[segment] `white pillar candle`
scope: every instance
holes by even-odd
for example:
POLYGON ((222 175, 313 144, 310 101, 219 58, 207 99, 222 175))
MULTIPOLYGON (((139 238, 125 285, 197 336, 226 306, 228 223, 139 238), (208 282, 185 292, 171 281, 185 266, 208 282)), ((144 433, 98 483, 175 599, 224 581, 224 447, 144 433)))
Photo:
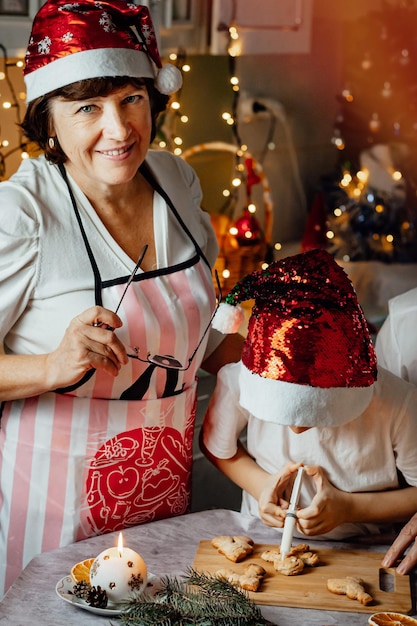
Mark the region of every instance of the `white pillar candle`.
POLYGON ((98 555, 91 566, 90 573, 90 584, 96 588, 99 586, 106 591, 109 602, 118 603, 128 600, 133 594, 140 593, 146 588, 147 582, 147 567, 141 556, 136 552, 129 548, 123 547, 122 533, 120 533, 118 547, 113 547, 105 550, 98 555))

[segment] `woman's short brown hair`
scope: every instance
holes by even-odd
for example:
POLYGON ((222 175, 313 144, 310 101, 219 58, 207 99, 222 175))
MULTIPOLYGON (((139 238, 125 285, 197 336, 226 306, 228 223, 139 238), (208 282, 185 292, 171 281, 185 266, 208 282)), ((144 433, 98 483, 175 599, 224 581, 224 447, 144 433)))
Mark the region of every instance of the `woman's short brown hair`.
POLYGON ((103 77, 83 80, 55 90, 30 102, 27 108, 21 127, 27 138, 37 144, 44 152, 47 160, 56 164, 64 163, 68 158, 55 140, 55 146, 50 147, 48 143, 51 126, 49 103, 52 98, 59 97, 69 100, 82 100, 97 96, 105 96, 115 89, 121 88, 128 84, 138 88, 146 86, 150 100, 152 121, 151 142, 155 138, 156 130, 156 121, 159 114, 166 109, 170 97, 162 94, 154 86, 153 79, 147 78, 117 77, 103 77))

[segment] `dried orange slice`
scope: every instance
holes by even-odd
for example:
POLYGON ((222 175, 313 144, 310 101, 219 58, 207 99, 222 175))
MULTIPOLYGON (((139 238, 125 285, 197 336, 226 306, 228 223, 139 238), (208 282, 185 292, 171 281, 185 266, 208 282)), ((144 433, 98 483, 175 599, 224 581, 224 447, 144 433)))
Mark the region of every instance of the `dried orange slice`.
POLYGON ((91 558, 80 562, 74 565, 71 569, 70 575, 74 582, 79 582, 84 581, 88 583, 90 582, 90 570, 91 566, 95 559, 91 558))
POLYGON ((368 624, 371 626, 417 626, 417 620, 409 616, 398 613, 386 612, 381 612, 373 615, 369 617, 368 624))

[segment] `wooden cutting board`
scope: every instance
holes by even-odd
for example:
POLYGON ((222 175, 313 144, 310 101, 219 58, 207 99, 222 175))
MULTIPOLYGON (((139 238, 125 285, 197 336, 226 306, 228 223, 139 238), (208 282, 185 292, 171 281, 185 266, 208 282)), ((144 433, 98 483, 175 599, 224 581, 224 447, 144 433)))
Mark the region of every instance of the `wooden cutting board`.
POLYGON ((313 568, 305 567, 301 575, 287 577, 278 573, 271 564, 260 558, 263 551, 276 549, 278 545, 255 544, 253 555, 238 563, 233 563, 217 552, 209 540, 203 540, 199 544, 193 565, 194 570, 210 573, 226 568, 242 574, 249 561, 262 565, 267 572, 259 592, 248 594, 256 603, 277 606, 308 608, 365 613, 374 613, 378 611, 389 611, 407 614, 412 611, 412 603, 409 577, 396 575, 394 568, 381 568, 382 553, 357 550, 313 549, 320 557, 321 565, 313 568), (375 599, 372 604, 365 606, 344 596, 333 594, 327 590, 327 578, 343 578, 347 576, 355 576, 362 579, 366 590, 375 599))

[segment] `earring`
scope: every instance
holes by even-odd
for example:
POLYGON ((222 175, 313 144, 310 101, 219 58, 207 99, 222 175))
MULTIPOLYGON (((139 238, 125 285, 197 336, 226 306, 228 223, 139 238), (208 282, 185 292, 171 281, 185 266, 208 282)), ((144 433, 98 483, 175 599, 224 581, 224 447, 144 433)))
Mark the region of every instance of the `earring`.
POLYGON ((55 139, 53 137, 49 137, 48 140, 48 145, 50 149, 54 149, 55 147, 55 139))

